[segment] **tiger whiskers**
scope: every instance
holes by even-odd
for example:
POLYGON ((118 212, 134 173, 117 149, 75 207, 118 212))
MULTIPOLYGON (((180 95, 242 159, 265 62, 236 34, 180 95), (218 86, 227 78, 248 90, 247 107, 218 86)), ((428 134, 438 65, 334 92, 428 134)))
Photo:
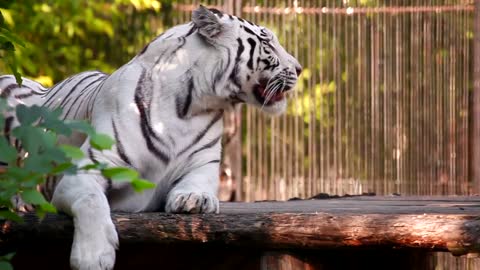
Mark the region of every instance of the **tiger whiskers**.
MULTIPOLYGON (((263 110, 264 106, 269 103, 269 102, 274 95, 280 90, 281 92, 284 88, 284 83, 282 79, 271 84, 269 83, 267 83, 267 89, 265 90, 267 93, 264 101, 262 105, 261 110, 263 110)), ((270 83, 270 80, 269 81, 270 83)))

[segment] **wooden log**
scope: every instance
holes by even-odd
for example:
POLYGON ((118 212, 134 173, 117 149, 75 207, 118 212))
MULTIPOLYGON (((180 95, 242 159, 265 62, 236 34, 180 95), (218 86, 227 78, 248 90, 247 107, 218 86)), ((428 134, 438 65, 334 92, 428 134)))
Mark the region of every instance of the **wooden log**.
MULTIPOLYGON (((432 251, 449 251, 456 255, 480 252, 480 209, 480 200, 476 197, 425 199, 426 198, 355 198, 282 202, 230 203, 221 204, 222 214, 193 214, 137 213, 133 214, 113 213, 112 217, 120 236, 121 245, 137 243, 154 244, 175 244, 224 245, 238 247, 252 247, 264 249, 285 249, 296 250, 300 249, 361 248, 411 248, 432 251)), ((41 222, 33 214, 25 214, 25 223, 19 224, 8 222, 0 223, 0 248, 6 249, 36 241, 71 241, 73 228, 70 218, 63 215, 49 215, 41 222)))

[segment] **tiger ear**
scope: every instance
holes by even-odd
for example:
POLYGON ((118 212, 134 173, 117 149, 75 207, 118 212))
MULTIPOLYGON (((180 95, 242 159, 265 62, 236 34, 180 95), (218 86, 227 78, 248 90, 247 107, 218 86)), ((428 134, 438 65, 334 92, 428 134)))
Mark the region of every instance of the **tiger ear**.
POLYGON ((213 12, 206 8, 202 4, 197 9, 192 12, 192 20, 198 30, 198 33, 207 38, 212 39, 222 32, 223 26, 219 19, 213 12))

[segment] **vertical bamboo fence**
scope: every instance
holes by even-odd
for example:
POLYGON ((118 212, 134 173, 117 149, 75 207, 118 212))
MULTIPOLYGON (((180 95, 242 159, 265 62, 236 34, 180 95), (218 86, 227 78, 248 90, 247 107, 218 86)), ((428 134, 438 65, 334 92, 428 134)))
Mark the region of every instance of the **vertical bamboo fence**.
MULTIPOLYGON (((243 1, 212 1, 204 3, 241 16, 273 29, 289 52, 296 56, 305 68, 286 114, 280 117, 269 117, 257 109, 248 107, 243 110, 241 130, 243 162, 241 168, 243 177, 241 197, 246 200, 283 199, 294 197, 308 197, 321 192, 332 194, 356 194, 365 192, 429 195, 456 194, 472 194, 478 191, 469 174, 471 169, 469 147, 472 124, 469 103, 473 86, 473 26, 474 10, 473 1, 425 0, 358 1, 268 0, 260 1, 247 0, 243 1)), ((178 22, 189 20, 191 10, 199 3, 194 1, 175 5, 179 11, 178 22)))

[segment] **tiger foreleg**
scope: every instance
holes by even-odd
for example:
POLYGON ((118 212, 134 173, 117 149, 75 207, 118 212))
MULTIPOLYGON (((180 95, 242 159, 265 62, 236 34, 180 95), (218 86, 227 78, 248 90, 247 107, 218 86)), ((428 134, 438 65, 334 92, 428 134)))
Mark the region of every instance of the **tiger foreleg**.
POLYGON ((84 174, 80 174, 73 176, 64 176, 58 185, 53 196, 52 203, 56 206, 58 210, 65 212, 73 217, 74 225, 74 235, 70 259, 70 264, 73 269, 113 269, 115 260, 115 251, 118 245, 118 236, 110 215, 110 208, 101 183, 105 180, 100 175, 84 174))
POLYGON ((181 179, 179 181, 172 189, 167 196, 166 212, 177 213, 219 213, 219 201, 216 194, 217 194, 219 182, 219 162, 209 163, 190 172, 181 179))

